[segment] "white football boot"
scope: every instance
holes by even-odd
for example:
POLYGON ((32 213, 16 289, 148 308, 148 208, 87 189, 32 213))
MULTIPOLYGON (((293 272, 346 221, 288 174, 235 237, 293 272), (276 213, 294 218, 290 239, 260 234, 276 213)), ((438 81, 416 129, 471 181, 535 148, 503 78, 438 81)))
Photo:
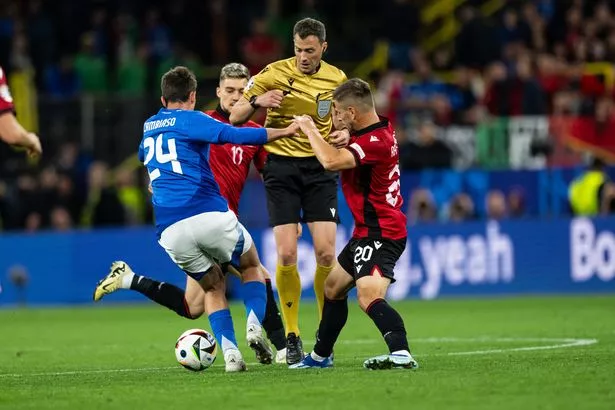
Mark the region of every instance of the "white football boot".
POLYGON ((249 324, 247 328, 247 332, 246 336, 249 347, 255 352, 257 361, 262 364, 271 364, 273 360, 273 352, 266 338, 262 327, 258 325, 254 324, 249 324))
POLYGON ((225 372, 242 372, 248 370, 245 362, 240 351, 236 349, 229 349, 224 353, 225 367, 225 372))
POLYGON ((129 275, 134 275, 134 273, 129 266, 129 265, 122 261, 116 261, 111 264, 110 273, 106 277, 99 281, 95 289, 93 297, 94 301, 98 301, 105 295, 112 293, 121 288, 123 278, 129 275))
POLYGON ((365 360, 363 365, 367 369, 373 370, 396 369, 418 369, 419 365, 409 352, 400 353, 396 352, 395 353, 387 354, 378 356, 365 360))

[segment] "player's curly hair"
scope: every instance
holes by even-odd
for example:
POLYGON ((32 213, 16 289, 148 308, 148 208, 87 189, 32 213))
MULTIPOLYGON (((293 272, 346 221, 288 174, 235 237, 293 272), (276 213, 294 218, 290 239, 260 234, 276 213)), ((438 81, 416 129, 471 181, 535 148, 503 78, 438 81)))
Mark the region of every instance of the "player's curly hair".
POLYGON ((321 22, 315 19, 309 18, 305 18, 298 21, 294 26, 293 32, 293 36, 298 35, 300 39, 304 39, 309 36, 312 35, 318 38, 319 42, 322 44, 326 39, 326 32, 325 25, 321 22))
POLYGON ((190 93, 197 90, 197 82, 196 77, 193 72, 186 67, 182 66, 176 66, 163 75, 161 81, 161 90, 162 96, 166 102, 186 102, 189 98, 190 93))
POLYGON ((229 63, 222 68, 220 74, 220 81, 230 78, 235 79, 250 79, 250 74, 248 68, 242 64, 238 63, 229 63))

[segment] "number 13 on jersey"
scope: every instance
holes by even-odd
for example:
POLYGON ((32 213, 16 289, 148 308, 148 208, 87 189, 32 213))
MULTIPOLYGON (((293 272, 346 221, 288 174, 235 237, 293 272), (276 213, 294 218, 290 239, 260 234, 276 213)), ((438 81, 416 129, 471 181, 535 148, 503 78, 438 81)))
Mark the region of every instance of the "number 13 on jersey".
MULTIPOLYGON (((160 165, 165 164, 170 162, 172 171, 179 174, 183 174, 182 168, 180 163, 177 159, 176 143, 174 138, 169 139, 166 141, 167 145, 167 152, 165 153, 163 149, 163 145, 165 141, 164 134, 162 133, 155 138, 151 137, 146 138, 143 142, 144 151, 146 151, 144 163, 147 166, 150 161, 155 158, 155 159, 160 165)), ((156 168, 149 173, 150 181, 153 181, 160 176, 160 170, 156 168)))

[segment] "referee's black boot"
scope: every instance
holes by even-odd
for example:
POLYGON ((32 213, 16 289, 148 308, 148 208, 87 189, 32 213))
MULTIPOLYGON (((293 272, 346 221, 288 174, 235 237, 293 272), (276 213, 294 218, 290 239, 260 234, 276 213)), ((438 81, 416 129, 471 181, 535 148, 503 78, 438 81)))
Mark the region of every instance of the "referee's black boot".
POLYGON ((286 364, 290 365, 301 362, 304 358, 304 354, 302 342, 300 338, 294 333, 289 333, 286 340, 286 364))

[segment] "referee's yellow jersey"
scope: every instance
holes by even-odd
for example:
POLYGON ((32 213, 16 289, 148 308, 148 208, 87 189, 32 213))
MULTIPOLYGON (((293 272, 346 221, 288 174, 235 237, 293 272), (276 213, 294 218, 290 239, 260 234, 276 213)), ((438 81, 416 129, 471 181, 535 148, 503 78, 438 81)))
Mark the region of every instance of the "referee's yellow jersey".
MULTIPOLYGON (((343 71, 334 66, 322 61, 318 70, 314 74, 308 75, 301 73, 296 66, 296 57, 277 61, 268 65, 258 74, 251 78, 244 92, 244 97, 249 101, 251 97, 261 95, 268 91, 278 89, 282 91, 285 95, 280 108, 268 108, 265 126, 273 128, 283 128, 289 125, 295 115, 302 115, 307 114, 311 116, 321 134, 327 138, 332 128, 332 98, 333 90, 343 83, 347 78, 343 71)), ((268 152, 282 156, 303 157, 309 157, 315 155, 306 136, 302 134, 297 138, 285 138, 266 144, 265 148, 268 152)))

